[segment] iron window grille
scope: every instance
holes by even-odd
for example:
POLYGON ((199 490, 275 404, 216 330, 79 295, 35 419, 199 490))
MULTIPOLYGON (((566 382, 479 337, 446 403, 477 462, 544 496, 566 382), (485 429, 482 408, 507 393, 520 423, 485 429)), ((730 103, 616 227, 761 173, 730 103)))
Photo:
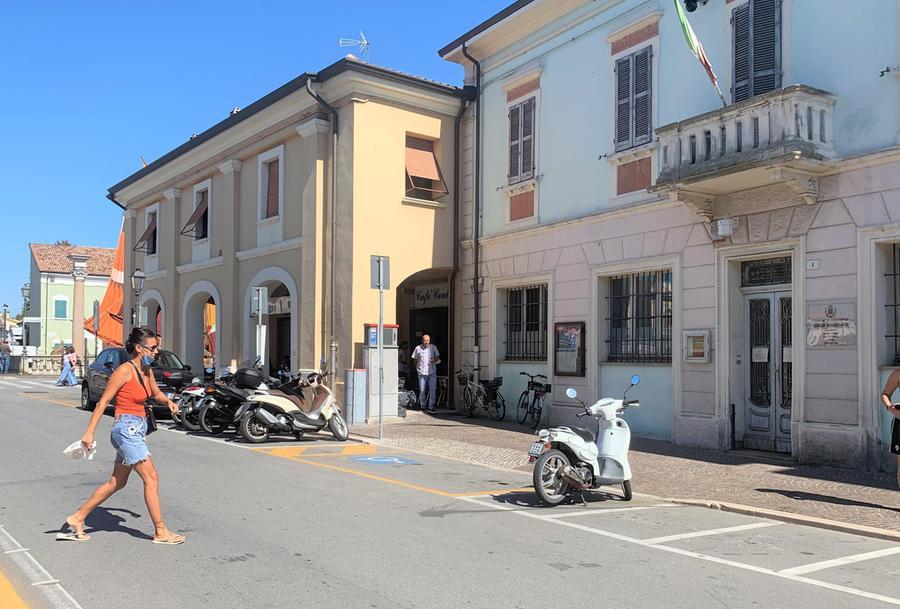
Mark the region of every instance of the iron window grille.
POLYGON ((505 359, 519 361, 545 361, 547 357, 547 285, 533 285, 506 289, 505 318, 505 359))
POLYGON ((896 244, 891 245, 891 264, 889 273, 885 273, 885 277, 888 279, 890 294, 888 298, 888 302, 885 306, 888 314, 889 331, 886 337, 888 344, 893 346, 893 364, 900 364, 900 247, 896 244))
POLYGON ((673 290, 671 269, 614 276, 609 279, 609 318, 605 321, 609 322, 608 347, 608 362, 659 363, 670 363, 672 359, 672 296, 673 290))
POLYGON ((741 287, 756 287, 770 285, 788 284, 792 282, 792 269, 790 256, 770 259, 747 261, 741 263, 741 287))

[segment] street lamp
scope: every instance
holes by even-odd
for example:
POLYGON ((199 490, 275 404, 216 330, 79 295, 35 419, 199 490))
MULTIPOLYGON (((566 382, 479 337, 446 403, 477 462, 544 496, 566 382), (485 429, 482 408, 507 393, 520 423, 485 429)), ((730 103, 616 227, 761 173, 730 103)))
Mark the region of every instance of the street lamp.
POLYGON ((9 337, 8 311, 8 305, 3 303, 3 339, 8 341, 9 337))
POLYGON ((137 325, 138 321, 137 317, 138 311, 138 304, 140 295, 143 289, 146 276, 138 267, 131 276, 131 285, 134 296, 134 303, 132 307, 132 326, 137 325))

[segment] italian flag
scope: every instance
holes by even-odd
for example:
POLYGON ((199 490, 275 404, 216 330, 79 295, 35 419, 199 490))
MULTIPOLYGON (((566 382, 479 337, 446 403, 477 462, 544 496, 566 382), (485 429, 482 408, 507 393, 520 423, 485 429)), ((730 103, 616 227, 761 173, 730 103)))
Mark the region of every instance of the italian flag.
POLYGON ((705 69, 710 80, 722 101, 723 105, 727 105, 719 87, 715 73, 702 45, 690 24, 683 6, 681 0, 673 0, 676 8, 676 12, 680 23, 688 46, 691 51, 705 69))

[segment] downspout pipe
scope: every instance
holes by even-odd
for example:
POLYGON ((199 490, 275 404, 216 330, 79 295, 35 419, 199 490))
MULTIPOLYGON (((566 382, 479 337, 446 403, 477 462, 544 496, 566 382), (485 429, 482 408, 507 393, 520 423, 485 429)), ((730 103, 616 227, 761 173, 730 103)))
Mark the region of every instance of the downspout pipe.
MULTIPOLYGON (((462 45, 462 53, 473 65, 475 69, 475 119, 474 164, 474 228, 473 233, 474 255, 474 276, 473 283, 474 305, 474 342, 475 368, 480 367, 480 261, 481 179, 481 85, 482 73, 480 63, 467 52, 466 44, 462 45)), ((481 375, 476 371, 475 380, 481 375)))
POLYGON ((312 88, 313 77, 308 77, 306 81, 306 90, 319 104, 329 111, 331 115, 332 137, 331 162, 331 229, 329 295, 330 293, 330 322, 329 326, 330 342, 330 357, 329 370, 334 376, 333 382, 340 378, 335 369, 337 350, 337 344, 335 336, 336 316, 335 282, 336 222, 337 182, 337 154, 339 127, 339 117, 337 109, 328 103, 317 93, 312 88))
MULTIPOLYGON (((474 97, 473 91, 466 87, 462 92, 459 110, 455 118, 454 127, 454 152, 455 156, 454 171, 453 202, 453 233, 454 237, 453 248, 453 265, 449 279, 449 298, 450 308, 448 352, 448 370, 451 375, 454 368, 456 327, 456 291, 455 287, 459 269, 459 261, 460 237, 459 233, 460 217, 459 195, 460 189, 460 168, 462 161, 460 146, 461 137, 460 133, 462 118, 469 103, 474 97)), ((454 403, 456 388, 456 383, 449 382, 448 387, 450 404, 454 403)))

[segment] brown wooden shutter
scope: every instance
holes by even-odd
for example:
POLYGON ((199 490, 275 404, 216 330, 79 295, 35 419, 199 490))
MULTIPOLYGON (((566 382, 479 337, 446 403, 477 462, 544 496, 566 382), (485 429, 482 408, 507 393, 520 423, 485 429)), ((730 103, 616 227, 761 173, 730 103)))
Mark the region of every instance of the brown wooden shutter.
POLYGON ((732 102, 736 103, 748 99, 752 96, 751 87, 751 43, 750 20, 750 3, 733 9, 732 16, 734 65, 733 70, 732 102))
POLYGON ((522 104, 517 104, 509 108, 509 167, 508 178, 510 183, 520 180, 521 166, 521 122, 522 104))
POLYGON ((753 72, 752 85, 752 96, 757 95, 780 88, 781 84, 781 46, 780 42, 781 18, 781 0, 751 0, 750 4, 752 28, 751 47, 752 67, 753 72))
POLYGON ((632 70, 633 56, 628 56, 616 61, 615 73, 616 81, 616 121, 615 150, 622 150, 631 147, 633 141, 631 129, 632 123, 632 70))
POLYGON ((521 168, 519 176, 520 180, 531 179, 534 175, 534 155, 535 151, 534 142, 535 115, 536 107, 536 98, 532 97, 522 102, 522 116, 521 139, 520 143, 521 151, 521 168))
POLYGON ((633 67, 634 71, 633 88, 633 145, 648 143, 652 139, 651 110, 651 90, 652 48, 648 46, 634 54, 633 67))
POLYGON ((265 218, 272 218, 279 215, 279 171, 280 159, 277 158, 267 163, 267 179, 266 202, 265 218))

